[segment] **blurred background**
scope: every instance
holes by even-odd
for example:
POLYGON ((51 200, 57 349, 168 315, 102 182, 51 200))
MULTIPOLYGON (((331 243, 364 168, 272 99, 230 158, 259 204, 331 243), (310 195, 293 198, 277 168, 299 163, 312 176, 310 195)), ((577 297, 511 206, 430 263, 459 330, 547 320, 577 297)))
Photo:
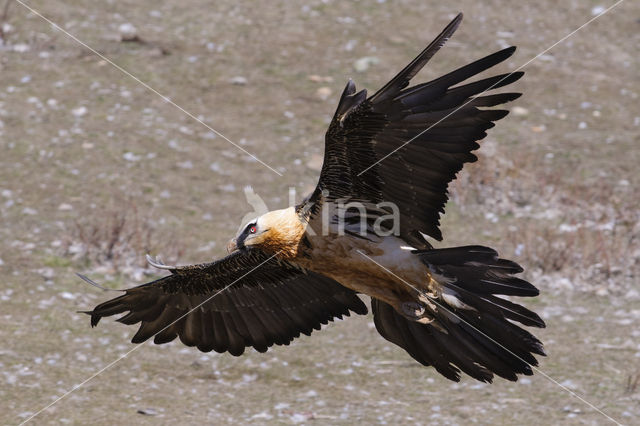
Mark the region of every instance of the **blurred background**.
POLYGON ((301 199, 315 184, 322 161, 324 133, 348 77, 372 93, 411 60, 460 10, 466 14, 461 28, 414 81, 423 82, 511 44, 520 47, 513 57, 490 73, 508 72, 525 65, 526 76, 509 89, 525 93, 483 141, 478 163, 467 165, 452 188, 439 247, 467 244, 487 244, 525 267, 525 276, 542 290, 540 297, 524 302, 547 320, 548 328, 537 332, 549 353, 539 368, 565 389, 538 373, 514 383, 498 379, 491 386, 466 378, 455 384, 414 362, 403 350, 381 339, 368 316, 348 319, 261 355, 250 349, 242 358, 190 349, 178 343, 143 346, 36 417, 35 423, 256 423, 605 424, 608 419, 567 392, 573 391, 622 423, 634 423, 640 414, 640 148, 640 55, 640 3, 627 0, 533 61, 534 57, 615 3, 611 0, 511 2, 503 1, 307 1, 299 2, 173 1, 26 1, 34 9, 279 172, 281 177, 15 1, 0 3, 0 311, 0 423, 18 424, 131 349, 134 330, 110 320, 91 330, 88 317, 75 311, 88 309, 110 296, 76 278, 78 270, 111 288, 129 287, 158 276, 145 265, 144 254, 161 255, 167 263, 196 263, 219 257, 250 207, 241 188, 250 184, 271 209, 286 207, 291 186, 301 199))

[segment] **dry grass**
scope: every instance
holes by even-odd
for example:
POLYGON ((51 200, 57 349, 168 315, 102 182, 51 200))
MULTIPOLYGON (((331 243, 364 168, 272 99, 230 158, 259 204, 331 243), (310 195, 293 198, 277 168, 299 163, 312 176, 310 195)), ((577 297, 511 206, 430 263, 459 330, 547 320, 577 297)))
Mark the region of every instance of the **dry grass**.
POLYGON ((636 372, 628 375, 625 385, 625 393, 629 395, 636 393, 640 387, 640 371, 636 372))
POLYGON ((616 188, 615 183, 602 180, 592 183, 576 181, 566 174, 566 170, 555 167, 534 152, 521 153, 509 160, 501 153, 509 148, 502 148, 497 155, 480 155, 480 160, 453 185, 452 199, 465 214, 473 215, 480 211, 495 226, 489 226, 492 239, 499 241, 506 253, 512 253, 529 268, 541 275, 551 274, 569 278, 578 290, 594 291, 603 288, 603 280, 610 291, 627 292, 640 276, 640 211, 637 207, 638 189, 628 187, 616 188))
POLYGON ((86 268, 98 269, 103 272, 119 273, 133 269, 147 268, 142 253, 162 253, 166 260, 175 264, 184 253, 184 248, 175 232, 159 233, 157 225, 151 218, 154 214, 139 206, 134 198, 120 199, 116 197, 111 199, 108 205, 91 214, 77 218, 69 224, 70 228, 66 230, 61 246, 62 255, 70 257, 76 262, 86 268))

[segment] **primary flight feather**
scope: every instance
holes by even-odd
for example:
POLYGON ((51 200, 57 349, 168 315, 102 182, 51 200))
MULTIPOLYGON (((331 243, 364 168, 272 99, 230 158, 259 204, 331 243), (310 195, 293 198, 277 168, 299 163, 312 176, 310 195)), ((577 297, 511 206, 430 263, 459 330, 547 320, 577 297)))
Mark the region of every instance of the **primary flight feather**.
POLYGON ((456 30, 462 19, 461 13, 401 72, 370 97, 349 80, 326 134, 324 162, 316 189, 300 205, 266 213, 245 225, 228 244, 229 255, 211 263, 186 266, 169 266, 151 260, 152 265, 171 271, 169 276, 124 291, 122 295, 99 305, 89 312, 93 327, 105 316, 125 314, 118 322, 141 325, 131 341, 138 344, 152 338, 158 345, 178 338, 185 344, 206 351, 228 352, 240 356, 248 346, 264 353, 271 345, 286 345, 302 333, 307 335, 335 318, 368 312, 358 294, 370 296, 375 327, 384 338, 406 350, 414 359, 452 380, 459 380, 461 371, 479 380, 490 382, 495 375, 515 381, 518 374, 530 375, 537 361, 534 355, 545 355, 541 341, 520 326, 545 327, 539 315, 499 295, 529 297, 539 294, 534 286, 515 275, 523 271, 516 263, 500 258, 495 250, 480 245, 435 249, 426 238, 443 239, 438 223, 447 201, 447 187, 465 163, 478 160, 473 152, 495 122, 508 114, 506 110, 491 108, 516 99, 519 93, 486 93, 517 81, 523 73, 517 72, 471 81, 467 80, 509 58, 516 48, 506 48, 426 83, 411 85, 411 81, 456 30))

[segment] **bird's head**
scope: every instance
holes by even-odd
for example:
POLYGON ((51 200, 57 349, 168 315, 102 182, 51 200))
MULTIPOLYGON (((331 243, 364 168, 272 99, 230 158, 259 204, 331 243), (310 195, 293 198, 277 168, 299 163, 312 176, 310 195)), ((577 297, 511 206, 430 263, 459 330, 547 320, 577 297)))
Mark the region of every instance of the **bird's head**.
POLYGON ((281 253, 282 257, 296 256, 298 245, 305 232, 305 226, 299 218, 293 207, 285 209, 271 211, 249 221, 240 227, 236 236, 227 245, 227 251, 230 253, 237 250, 246 250, 250 248, 259 248, 270 253, 281 253))

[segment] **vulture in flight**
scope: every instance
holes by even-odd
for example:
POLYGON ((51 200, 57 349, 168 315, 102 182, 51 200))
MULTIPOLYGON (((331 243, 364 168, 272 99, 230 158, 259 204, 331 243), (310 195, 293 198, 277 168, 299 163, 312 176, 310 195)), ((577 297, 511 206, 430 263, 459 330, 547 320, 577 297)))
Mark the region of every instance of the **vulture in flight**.
POLYGON ((510 58, 516 48, 508 47, 426 83, 411 84, 414 77, 454 33, 462 19, 461 13, 411 62, 371 97, 348 81, 326 134, 324 160, 316 189, 299 205, 269 212, 245 224, 227 246, 229 255, 213 262, 186 266, 170 266, 149 258, 151 265, 170 271, 170 275, 123 291, 122 295, 100 304, 88 312, 93 327, 104 317, 124 313, 117 321, 129 325, 140 324, 131 342, 140 343, 152 338, 157 345, 179 338, 185 345, 240 356, 248 346, 265 353, 272 345, 287 345, 301 334, 309 335, 335 318, 369 312, 358 294, 369 296, 376 329, 386 340, 403 348, 414 360, 457 382, 462 372, 482 382, 491 382, 495 375, 515 382, 518 374, 531 375, 537 363, 535 355, 544 355, 543 344, 522 326, 545 327, 539 315, 510 300, 513 296, 528 297, 539 295, 536 287, 516 275, 524 270, 515 262, 500 258, 494 249, 477 245, 435 249, 426 238, 443 239, 438 223, 447 201, 447 186, 466 163, 478 160, 473 152, 495 122, 508 114, 508 110, 492 108, 518 98, 521 94, 490 92, 519 80, 523 73, 516 72, 468 81, 476 75, 510 58))

